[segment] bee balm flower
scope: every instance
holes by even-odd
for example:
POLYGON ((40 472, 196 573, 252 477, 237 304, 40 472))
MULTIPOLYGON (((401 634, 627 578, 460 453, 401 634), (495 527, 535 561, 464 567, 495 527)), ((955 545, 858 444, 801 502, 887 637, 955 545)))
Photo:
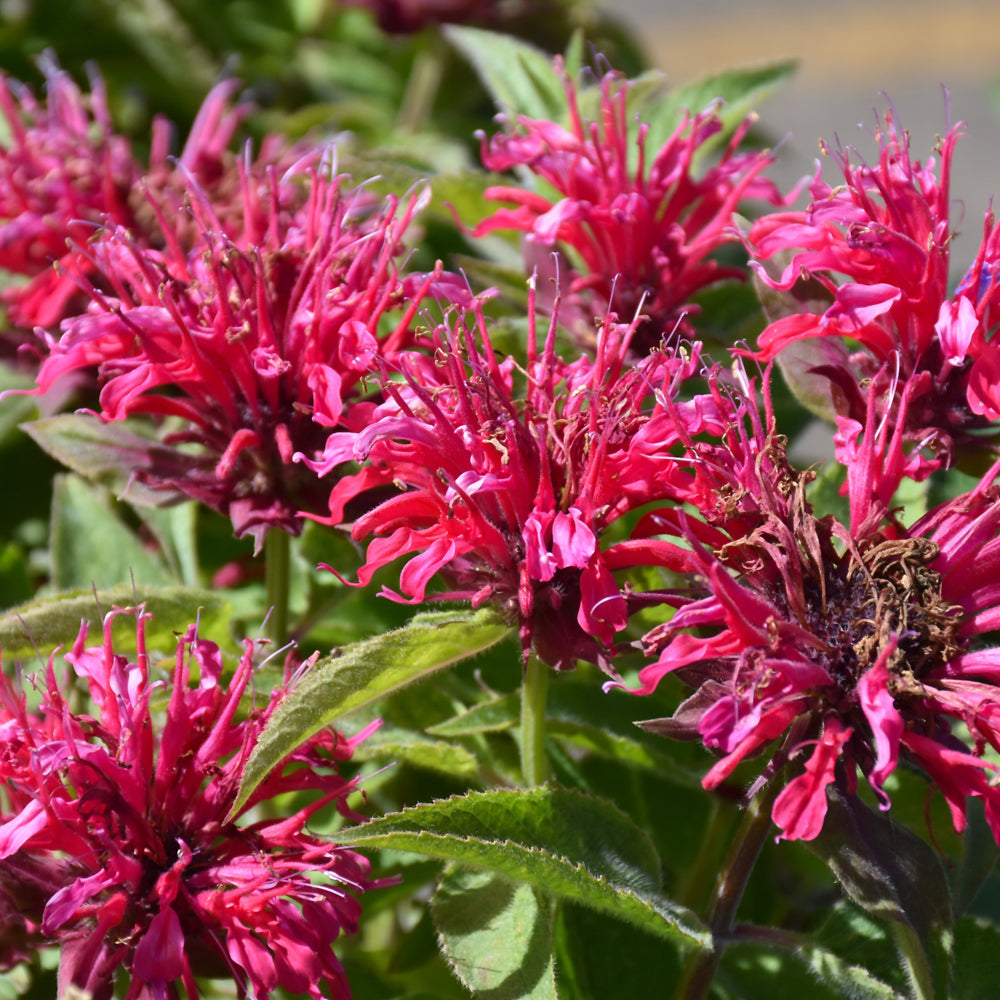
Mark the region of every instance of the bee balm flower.
POLYGON ((434 332, 434 358, 409 353, 399 359, 406 381, 383 380, 388 399, 368 426, 354 434, 333 434, 324 460, 331 465, 351 457, 366 463, 358 474, 342 479, 331 495, 331 522, 341 520, 346 502, 371 487, 394 484, 404 491, 357 518, 351 532, 357 540, 373 535, 359 578, 365 584, 377 569, 402 556, 410 557, 400 576, 400 589, 413 601, 424 601, 432 577, 439 571, 454 589, 433 597, 496 603, 519 629, 524 650, 561 669, 570 669, 578 658, 590 659, 612 673, 609 646, 628 620, 628 598, 613 575, 615 570, 675 556, 654 542, 605 541, 611 524, 646 503, 670 496, 679 476, 672 448, 679 443, 675 420, 682 420, 687 433, 720 428, 728 417, 711 402, 675 404, 673 398, 682 382, 698 370, 698 357, 657 351, 633 369, 624 363, 634 329, 606 321, 598 335, 596 357, 566 362, 555 353, 553 326, 539 347, 531 293, 528 368, 518 374, 513 357, 501 361, 494 352, 482 304, 434 332))
POLYGON ((345 975, 330 946, 342 934, 355 930, 361 908, 356 894, 371 886, 367 860, 306 831, 306 822, 323 806, 332 803, 347 816, 346 795, 355 786, 337 775, 336 764, 350 758, 355 743, 328 731, 297 749, 271 773, 236 814, 231 815, 243 771, 258 736, 283 695, 283 688, 241 720, 238 711, 254 674, 252 642, 227 684, 218 647, 199 638, 193 625, 180 640, 169 686, 154 681, 144 639, 144 612, 136 611, 138 652, 133 660, 113 652, 108 615, 102 645, 88 648, 85 624, 66 660, 89 691, 95 715, 75 712, 56 675, 54 654, 41 681, 41 704, 36 714, 28 711, 23 694, 6 678, 2 684, 0 792, 0 899, 17 898, 26 930, 34 933, 34 944, 60 945, 59 993, 75 985, 97 1000, 109 1000, 117 982, 127 999, 200 996, 195 977, 232 977, 242 993, 264 1000, 279 986, 314 998, 350 996, 345 975), (290 815, 246 820, 254 806, 295 790, 309 792, 313 800, 290 815), (163 716, 152 705, 165 699, 163 716))
POLYGON ((579 109, 577 87, 564 73, 570 128, 548 121, 519 117, 514 130, 483 139, 482 160, 487 169, 501 171, 522 167, 545 183, 544 191, 506 185, 488 188, 486 197, 516 206, 500 209, 475 227, 476 237, 507 228, 526 233, 526 255, 541 274, 550 272, 553 249, 565 258, 559 267, 564 281, 563 318, 583 340, 592 341, 592 318, 611 310, 621 322, 629 323, 640 309, 644 317, 632 350, 640 356, 676 330, 691 335, 690 315, 698 311, 691 298, 704 287, 725 279, 744 280, 744 269, 724 266, 711 255, 722 245, 735 240, 731 216, 744 199, 763 199, 775 205, 783 201, 773 183, 759 176, 772 160, 768 153, 736 151, 754 119, 747 119, 734 133, 718 162, 697 176, 694 161, 704 145, 723 128, 713 108, 684 117, 659 150, 647 150, 648 124, 631 127, 627 107, 628 84, 611 72, 601 79, 599 119, 585 122, 579 109))
POLYGON ((701 514, 653 518, 653 526, 688 543, 695 589, 672 598, 676 613, 644 638, 657 660, 640 672, 640 692, 649 693, 670 672, 697 690, 669 719, 650 721, 644 727, 664 735, 701 741, 721 757, 704 778, 706 788, 718 787, 742 761, 774 745, 761 782, 787 767, 792 778, 775 800, 772 817, 787 839, 813 839, 823 827, 830 783, 852 794, 861 773, 886 809, 891 804, 884 786, 903 756, 923 770, 946 798, 957 830, 964 828, 967 797, 981 798, 994 835, 1000 843, 1000 789, 990 780, 997 767, 984 758, 986 747, 1000 748, 1000 652, 983 645, 983 638, 1000 627, 997 574, 1000 563, 1000 489, 993 483, 999 464, 971 492, 941 504, 911 525, 902 525, 879 498, 874 470, 892 457, 900 442, 868 434, 847 474, 852 507, 851 524, 815 515, 805 497, 806 476, 790 469, 771 421, 761 420, 749 396, 738 408, 749 430, 730 430, 726 448, 701 448, 690 459, 721 484, 717 505, 701 514))

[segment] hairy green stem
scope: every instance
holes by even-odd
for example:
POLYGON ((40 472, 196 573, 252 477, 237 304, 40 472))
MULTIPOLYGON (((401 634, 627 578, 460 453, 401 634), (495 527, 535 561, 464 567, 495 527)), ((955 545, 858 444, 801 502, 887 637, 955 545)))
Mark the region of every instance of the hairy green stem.
MULTIPOLYGON (((713 935, 724 938, 731 932, 735 915, 752 871, 771 826, 771 806, 781 783, 772 778, 751 802, 724 858, 705 919, 713 935)), ((718 943, 711 952, 694 952, 689 957, 674 995, 677 1000, 703 1000, 707 995, 721 956, 721 950, 718 943)))
POLYGON ((270 528, 266 534, 264 546, 266 589, 266 604, 270 611, 267 623, 267 634, 274 644, 275 649, 282 648, 288 640, 291 543, 289 533, 277 528, 270 528))
POLYGON ((550 668, 532 653, 525 666, 521 702, 521 756, 523 781, 526 787, 542 784, 547 778, 547 764, 545 750, 545 719, 546 699, 550 668))

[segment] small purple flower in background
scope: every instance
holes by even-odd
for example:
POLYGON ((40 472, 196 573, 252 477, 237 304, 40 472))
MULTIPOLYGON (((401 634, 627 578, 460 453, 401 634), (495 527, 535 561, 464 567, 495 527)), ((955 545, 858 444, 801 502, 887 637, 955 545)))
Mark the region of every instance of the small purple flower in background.
POLYGON ((345 803, 355 784, 337 776, 337 762, 346 761, 370 729, 349 741, 328 729, 290 754, 235 815, 231 815, 243 771, 260 733, 288 688, 281 687, 243 718, 240 704, 254 679, 254 644, 250 641, 230 681, 224 682, 222 657, 216 644, 200 639, 193 625, 180 640, 170 685, 152 680, 144 632, 145 612, 136 610, 138 651, 133 660, 114 652, 109 634, 114 611, 105 620, 103 646, 86 647, 86 624, 65 659, 88 689, 97 716, 78 714, 56 675, 54 653, 40 682, 41 705, 30 713, 24 692, 6 677, 0 689, 0 803, 0 925, 5 931, 0 961, 23 957, 6 931, 13 922, 27 945, 60 945, 59 993, 72 985, 89 991, 95 1000, 111 998, 117 981, 128 1000, 200 996, 195 977, 233 977, 241 994, 264 1000, 277 986, 318 999, 350 997, 348 984, 330 945, 342 934, 355 931, 361 907, 356 895, 371 886, 368 860, 306 831, 308 819, 331 802, 345 817, 360 819, 345 803), (310 792, 312 799, 292 814, 237 823, 257 805, 290 792, 310 792), (9 900, 21 907, 15 918, 9 912, 9 900))
POLYGON ((609 647, 628 619, 628 598, 612 574, 621 567, 675 561, 674 547, 651 541, 605 540, 612 523, 648 502, 672 496, 672 485, 681 475, 671 449, 678 444, 677 421, 692 435, 708 427, 718 434, 729 416, 712 406, 672 402, 682 382, 700 370, 697 353, 656 351, 633 369, 624 361, 636 328, 606 321, 598 332, 596 356, 567 363, 555 353, 555 319, 540 347, 531 291, 527 368, 519 372, 513 359, 497 360, 481 303, 433 331, 434 357, 410 353, 398 358, 405 382, 383 381, 387 398, 368 426, 354 434, 332 434, 325 460, 327 468, 351 458, 366 462, 360 473, 340 480, 331 496, 331 523, 342 520, 345 503, 374 486, 398 485, 404 491, 356 519, 351 533, 358 540, 374 534, 358 578, 366 585, 376 570, 400 557, 412 555, 400 574, 400 589, 413 601, 453 599, 495 603, 518 626, 525 654, 533 649, 543 661, 559 669, 570 669, 580 657, 597 663, 614 676, 609 647), (431 578, 439 571, 454 589, 442 594, 426 594, 431 578))
MULTIPOLYGON (((786 348, 815 337, 840 338, 828 351, 816 351, 816 372, 829 378, 842 439, 849 438, 866 419, 869 382, 878 390, 876 414, 894 425, 904 407, 907 448, 913 455, 913 478, 921 478, 955 461, 958 448, 981 453, 984 443, 980 433, 1000 412, 1000 396, 995 387, 1000 366, 993 334, 997 324, 995 270, 1000 249, 1000 233, 991 216, 986 219, 982 243, 969 273, 952 296, 947 287, 954 232, 950 220, 950 164, 961 130, 956 125, 940 143, 940 177, 933 157, 923 166, 911 157, 908 137, 887 114, 884 128, 878 128, 879 160, 875 166, 852 161, 853 149, 839 150, 833 154, 846 182, 834 189, 817 178, 811 187, 812 201, 807 210, 772 214, 759 219, 750 229, 748 241, 758 261, 781 260, 782 271, 770 275, 758 268, 762 281, 780 292, 792 291, 802 278, 811 278, 825 301, 813 311, 791 307, 760 335, 758 358, 769 361, 786 348)), ((841 440, 837 457, 847 461, 841 440)))
POLYGON ((739 764, 782 737, 756 787, 789 764, 793 778, 775 800, 772 817, 787 839, 812 839, 820 833, 827 810, 826 787, 832 783, 853 794, 860 771, 885 809, 891 804, 883 786, 903 756, 923 769, 947 800, 957 830, 964 829, 967 797, 982 798, 993 834, 1000 843, 1000 790, 991 779, 997 767, 983 758, 986 747, 1000 748, 1000 651, 982 646, 982 637, 1000 629, 1000 487, 994 485, 998 465, 971 492, 944 503, 909 526, 902 526, 878 498, 877 468, 899 461, 900 437, 866 436, 847 474, 853 512, 850 525, 814 515, 804 493, 809 477, 789 467, 771 417, 762 420, 751 397, 730 392, 739 406, 739 421, 726 433, 726 447, 693 447, 690 461, 702 467, 701 483, 719 482, 715 506, 705 503, 702 514, 649 515, 644 527, 687 542, 695 587, 670 599, 677 612, 645 637, 645 645, 658 659, 640 672, 639 693, 650 693, 668 673, 697 689, 670 718, 645 723, 645 728, 673 738, 698 739, 721 756, 703 781, 707 789, 719 786, 739 764))
POLYGON ((549 121, 518 117, 516 129, 482 141, 482 161, 488 169, 499 171, 525 167, 556 194, 510 186, 487 188, 488 199, 512 203, 516 207, 500 209, 476 226, 476 237, 507 228, 526 232, 525 255, 540 275, 553 276, 552 250, 559 252, 564 321, 588 348, 593 344, 593 318, 609 311, 626 324, 640 311, 644 317, 631 349, 640 357, 677 329, 689 336, 694 331, 688 317, 698 311, 691 298, 708 285, 725 280, 746 280, 745 268, 727 267, 711 256, 719 247, 736 239, 732 229, 732 215, 746 199, 762 199, 772 204, 784 203, 776 186, 759 174, 773 161, 767 152, 736 152, 754 119, 748 118, 734 133, 717 163, 695 177, 696 159, 703 146, 724 127, 713 109, 686 116, 659 150, 646 150, 647 124, 631 127, 627 109, 628 83, 609 72, 600 81, 600 121, 586 122, 580 113, 578 87, 563 73, 570 117, 569 130, 549 121))
POLYGON ((174 420, 162 444, 153 444, 134 477, 148 487, 194 498, 229 516, 237 536, 252 535, 258 548, 270 526, 298 534, 303 513, 325 513, 328 490, 306 466, 292 464, 293 454, 320 455, 331 426, 363 420, 373 404, 362 402, 364 380, 380 354, 389 359, 411 339, 410 323, 419 303, 442 275, 400 274, 403 235, 424 197, 414 193, 400 208, 394 198, 381 204, 361 189, 344 192, 344 181, 306 164, 299 173, 278 178, 273 170, 259 189, 242 173, 247 228, 237 239, 229 236, 211 204, 193 182, 188 194, 199 237, 189 249, 183 239, 192 224, 186 213, 160 217, 165 248, 157 251, 140 245, 121 227, 98 234, 85 249, 96 278, 87 286, 92 302, 87 313, 64 321, 61 339, 49 339, 49 352, 38 374, 38 391, 44 392, 65 374, 97 366, 101 418, 116 421, 138 413, 174 420))

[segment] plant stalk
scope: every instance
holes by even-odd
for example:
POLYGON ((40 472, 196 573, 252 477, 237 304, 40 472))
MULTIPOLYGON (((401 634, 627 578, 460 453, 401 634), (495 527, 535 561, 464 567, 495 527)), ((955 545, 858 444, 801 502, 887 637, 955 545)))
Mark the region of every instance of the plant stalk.
POLYGON ((400 131, 413 134, 418 132, 429 123, 444 74, 444 67, 448 51, 440 37, 430 37, 416 55, 401 102, 396 124, 400 131))
MULTIPOLYGON (((736 913, 752 871, 771 826, 771 807, 781 783, 772 778, 751 801, 724 858, 706 916, 706 921, 715 938, 724 937, 731 931, 736 913)), ((717 942, 711 952, 693 952, 687 960, 674 996, 678 1000, 705 1000, 721 957, 721 950, 717 942)))
POLYGON ((290 534, 280 529, 271 527, 266 534, 264 545, 266 592, 266 605, 270 611, 267 623, 267 634, 274 644, 274 649, 280 649, 288 642, 291 547, 290 534))
POLYGON ((525 787, 530 787, 544 783, 548 776, 545 749, 545 710, 550 668, 532 652, 525 666, 521 705, 521 748, 522 776, 525 787))

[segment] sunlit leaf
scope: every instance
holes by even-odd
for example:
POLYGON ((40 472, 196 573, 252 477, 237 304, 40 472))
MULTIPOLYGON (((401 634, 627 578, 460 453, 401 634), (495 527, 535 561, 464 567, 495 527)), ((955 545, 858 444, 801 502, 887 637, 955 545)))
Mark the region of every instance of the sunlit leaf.
POLYGON ((129 528, 112 508, 107 491, 74 475, 60 475, 55 478, 52 511, 51 536, 52 584, 60 590, 91 586, 106 588, 131 580, 146 585, 169 585, 179 582, 156 551, 147 545, 129 528))
POLYGON ((643 928, 670 941, 692 947, 710 947, 710 932, 693 913, 661 894, 659 860, 647 836, 613 805, 572 790, 540 786, 529 789, 477 792, 410 808, 337 833, 341 843, 409 851, 493 872, 602 911, 643 928))
POLYGON ((277 708, 259 740, 245 770, 234 810, 238 809, 264 777, 289 752, 319 730, 345 715, 493 646, 510 634, 509 626, 489 607, 473 612, 441 612, 418 615, 405 627, 342 649, 336 655, 319 661, 277 708))
POLYGON ((548 54, 521 40, 505 35, 476 28, 450 25, 445 29, 446 35, 471 64, 497 104, 507 113, 541 119, 560 120, 566 115, 566 99, 562 82, 554 69, 552 58, 548 54))
POLYGON ((530 885, 518 884, 494 873, 448 866, 430 905, 442 949, 455 974, 474 993, 485 993, 493 1000, 555 1000, 557 995, 552 954, 553 902, 530 885))
MULTIPOLYGON (((226 634, 227 604, 224 596, 214 591, 187 587, 120 586, 97 591, 82 589, 41 598, 8 610, 0 618, 0 648, 5 659, 33 653, 36 649, 43 654, 61 645, 70 646, 77 635, 82 620, 92 621, 98 629, 101 616, 115 607, 133 607, 142 602, 152 617, 146 629, 148 645, 172 652, 176 645, 175 633, 199 620, 199 633, 206 638, 224 639, 226 634)), ((120 615, 114 620, 113 635, 115 649, 122 652, 135 650, 135 621, 120 615)))

